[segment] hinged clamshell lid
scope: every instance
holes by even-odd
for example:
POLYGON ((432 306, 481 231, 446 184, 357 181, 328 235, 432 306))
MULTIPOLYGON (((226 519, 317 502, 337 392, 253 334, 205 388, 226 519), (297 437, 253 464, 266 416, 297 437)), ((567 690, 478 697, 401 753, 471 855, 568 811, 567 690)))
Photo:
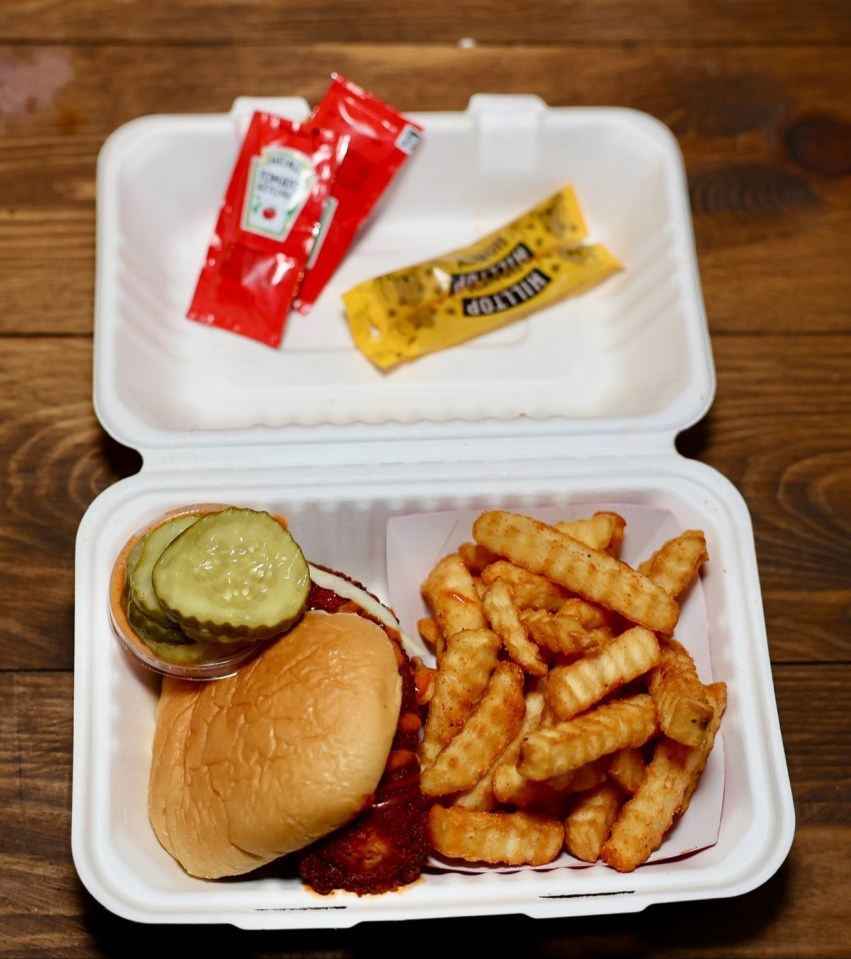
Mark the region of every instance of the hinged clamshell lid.
POLYGON ((280 350, 189 321, 185 315, 248 118, 256 108, 302 119, 310 108, 300 99, 239 99, 227 115, 151 116, 130 122, 111 136, 99 156, 94 408, 105 429, 119 441, 141 451, 149 465, 164 457, 177 464, 240 445, 308 460, 321 444, 323 458, 333 460, 337 449, 380 444, 387 458, 421 457, 431 438, 476 442, 489 436, 604 452, 603 436, 628 435, 641 448, 670 447, 676 433, 702 418, 713 398, 715 379, 696 262, 684 168, 674 137, 660 122, 640 112, 615 108, 549 108, 537 97, 478 95, 463 113, 412 113, 426 130, 421 146, 390 188, 309 316, 291 315, 280 350), (472 342, 382 373, 352 345, 340 295, 358 282, 468 243, 539 202, 566 183, 574 186, 593 242, 604 243, 626 268, 603 285, 472 342))

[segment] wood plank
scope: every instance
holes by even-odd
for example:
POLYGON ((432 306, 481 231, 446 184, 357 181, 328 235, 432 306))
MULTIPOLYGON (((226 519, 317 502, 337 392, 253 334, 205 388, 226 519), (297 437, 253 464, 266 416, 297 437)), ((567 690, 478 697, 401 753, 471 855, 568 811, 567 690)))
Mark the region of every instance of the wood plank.
MULTIPOLYGON (((836 379, 830 371, 851 365, 851 340, 846 336, 754 337, 716 337, 714 343, 719 382, 718 398, 704 422, 681 439, 681 451, 716 468, 738 485, 752 511, 772 655, 778 661, 848 661, 851 652, 846 615, 851 593, 846 572, 851 566, 846 518, 851 514, 851 386, 847 377, 836 379), (794 380, 795 404, 790 409, 790 383, 794 380)), ((0 540, 0 572, 6 585, 7 608, 11 618, 0 636, 0 666, 20 668, 70 667, 72 651, 73 543, 80 516, 99 490, 139 469, 139 456, 108 439, 98 425, 91 406, 91 342, 87 339, 21 339, 7 339, 0 376, 0 458, 7 465, 0 475, 0 500, 5 514, 0 540)))
POLYGON ((131 57, 124 46, 86 47, 0 47, 7 74, 0 142, 0 332, 89 333, 92 320, 94 272, 94 175, 98 152, 109 133, 134 117, 160 112, 223 112, 241 94, 302 96, 312 103, 322 95, 330 71, 340 69, 404 110, 463 110, 474 92, 536 93, 554 106, 613 104, 644 110, 671 126, 683 150, 695 219, 696 240, 708 314, 713 332, 791 331, 799 328, 805 316, 808 332, 847 330, 851 282, 841 238, 851 232, 851 199, 845 179, 810 169, 822 154, 844 156, 846 93, 851 87, 851 57, 814 55, 812 47, 682 49, 673 47, 568 49, 547 47, 475 48, 417 47, 417 76, 409 75, 410 49, 406 46, 307 46, 297 59, 281 57, 280 48, 267 45, 228 51, 228 70, 223 72, 219 47, 153 46, 131 57), (821 134, 807 133, 807 118, 814 114, 830 124, 821 134), (803 149, 793 135, 797 130, 808 143, 832 142, 838 146, 803 149), (33 157, 39 157, 38 176, 33 175, 33 157), (798 163, 789 152, 798 143, 798 163))
POLYGON ((536 0, 521 5, 505 0, 497 3, 471 2, 450 6, 438 0, 425 0, 403 10, 389 0, 317 0, 308 7, 291 1, 272 3, 256 0, 235 5, 227 0, 187 0, 179 4, 145 3, 141 0, 124 0, 118 17, 113 6, 103 0, 76 0, 71 5, 60 0, 20 0, 0 7, 0 35, 18 41, 96 42, 117 41, 128 43, 171 41, 200 41, 224 44, 268 42, 268 36, 277 36, 284 55, 292 44, 324 42, 456 42, 465 36, 483 42, 552 42, 556 38, 567 38, 576 43, 599 43, 602 36, 608 44, 665 40, 686 43, 728 42, 733 43, 834 42, 851 37, 848 7, 840 0, 812 0, 808 4, 791 6, 779 0, 768 0, 744 6, 734 0, 721 0, 710 5, 693 0, 673 4, 662 0, 647 0, 638 6, 626 0, 600 0, 594 3, 555 3, 536 0))
MULTIPOLYGON (((757 890, 736 899, 657 907, 636 915, 544 922, 508 917, 462 920, 428 926, 435 939, 467 933, 483 945, 513 951, 522 947, 527 954, 617 956, 645 953, 650 941, 656 956, 826 957, 847 955, 846 931, 851 921, 851 899, 838 893, 851 882, 851 831, 848 771, 836 774, 837 749, 849 741, 849 712, 842 707, 843 692, 851 681, 851 667, 781 667, 775 676, 800 825, 789 857, 778 873, 757 890)), ((172 946, 241 954, 276 956, 321 952, 324 956, 381 955, 386 944, 386 927, 364 925, 347 932, 243 933, 229 927, 173 927, 134 925, 110 915, 86 894, 75 874, 69 847, 72 756, 72 675, 67 672, 7 674, 7 708, 0 712, 0 815, 15 827, 5 829, 0 838, 0 951, 5 956, 115 956, 130 935, 143 949, 161 947, 165 934, 172 946)))
POLYGON ((104 135, 136 116, 162 112, 225 112, 237 96, 299 96, 314 104, 325 90, 330 72, 338 70, 403 110, 462 110, 477 92, 534 93, 553 106, 621 105, 645 110, 669 125, 688 149, 698 149, 713 163, 736 147, 742 162, 754 157, 767 160, 783 154, 786 125, 798 115, 824 114, 841 120, 846 110, 850 65, 841 45, 821 56, 819 47, 792 44, 770 48, 748 45, 691 47, 659 41, 644 46, 611 47, 602 42, 588 50, 572 45, 484 45, 471 48, 421 43, 416 46, 416 74, 410 75, 411 47, 405 44, 310 44, 300 49, 298 58, 283 57, 279 46, 266 43, 227 50, 228 71, 221 71, 222 49, 211 45, 150 44, 130 56, 125 45, 0 45, 0 59, 6 72, 2 124, 9 141, 2 145, 31 157, 39 142, 13 145, 17 137, 45 137, 55 140, 104 135))

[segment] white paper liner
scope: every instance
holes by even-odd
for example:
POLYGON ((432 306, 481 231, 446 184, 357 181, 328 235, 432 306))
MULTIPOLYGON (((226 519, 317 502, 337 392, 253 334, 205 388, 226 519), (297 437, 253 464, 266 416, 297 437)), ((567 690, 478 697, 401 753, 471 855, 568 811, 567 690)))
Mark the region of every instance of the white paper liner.
MULTIPOLYGON (((390 603, 407 635, 417 637, 417 621, 430 613, 417 588, 441 557, 456 550, 462 542, 472 542, 472 524, 482 510, 410 514, 391 518, 387 527, 387 566, 390 603)), ((686 812, 668 833, 660 848, 648 858, 647 864, 678 858, 712 846, 717 842, 724 799, 724 751, 722 737, 719 732, 697 789, 686 812)), ((520 506, 516 511, 548 523, 591 516, 595 511, 608 510, 618 512, 627 522, 619 558, 635 567, 667 541, 684 531, 670 511, 636 504, 583 502, 566 507, 529 508, 520 506)), ((683 601, 675 637, 691 654, 703 683, 712 683, 711 658, 707 614, 703 590, 698 576, 683 601)), ((438 871, 476 873, 496 872, 509 873, 520 871, 517 867, 476 866, 465 863, 451 863, 432 857, 428 868, 438 871)), ((585 863, 563 852, 557 860, 544 866, 520 868, 547 871, 562 869, 606 869, 605 865, 585 863)), ((709 542, 708 551, 712 562, 712 546, 709 542)))

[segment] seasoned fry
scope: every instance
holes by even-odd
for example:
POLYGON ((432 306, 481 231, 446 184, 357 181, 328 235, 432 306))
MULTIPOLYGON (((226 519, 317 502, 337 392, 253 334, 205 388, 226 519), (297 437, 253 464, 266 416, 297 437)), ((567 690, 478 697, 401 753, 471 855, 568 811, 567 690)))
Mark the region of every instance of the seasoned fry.
POLYGON ((726 688, 722 682, 708 687, 715 711, 703 743, 697 747, 688 747, 665 737, 657 745, 643 781, 631 799, 626 802, 601 850, 601 857, 605 863, 621 872, 629 872, 645 861, 661 844, 674 819, 685 811, 702 772, 705 767, 726 702, 726 688))
POLYGON ((598 629, 606 629, 613 630, 619 621, 619 617, 600 605, 577 596, 573 596, 566 599, 556 612, 558 616, 577 621, 587 630, 598 629))
POLYGON ((422 593, 431 608, 443 634, 447 639, 456 633, 465 630, 480 629, 486 626, 478 591, 473 578, 460 556, 456 553, 447 556, 440 560, 422 585, 422 593))
POLYGON ((661 653, 659 664, 648 674, 648 690, 656 705, 661 729, 668 737, 688 746, 698 746, 702 742, 707 727, 713 716, 713 707, 705 688, 699 679, 692 657, 682 645, 671 637, 660 643, 661 653))
POLYGON ((451 805, 455 807, 483 811, 493 811, 499 807, 499 801, 494 792, 494 778, 495 768, 493 765, 471 788, 460 791, 452 797, 451 805))
POLYGON ((607 553, 585 546, 570 536, 532 518, 504 511, 488 511, 478 516, 473 526, 473 535, 477 542, 534 572, 544 575, 564 587, 620 613, 632 622, 663 633, 673 633, 680 611, 675 600, 659 585, 607 553))
POLYGON ((535 676, 545 676, 549 670, 547 664, 541 657, 539 647, 528 638, 526 629, 514 604, 510 587, 502 579, 497 579, 488 586, 482 596, 482 604, 485 615, 492 629, 499 635, 508 654, 516 662, 528 673, 535 676))
POLYGON ((483 812, 454 807, 446 808, 435 804, 429 812, 428 822, 431 845, 438 853, 452 859, 508 865, 542 865, 553 861, 560 853, 563 843, 563 825, 558 819, 521 812, 483 812))
POLYGON ((491 778, 494 797, 501 803, 522 809, 551 810, 565 802, 562 794, 569 784, 572 774, 562 777, 560 781, 544 782, 533 782, 523 777, 517 769, 521 743, 525 737, 540 724, 544 708, 544 694, 542 690, 533 690, 526 694, 526 710, 523 721, 517 735, 491 770, 491 778))
POLYGON ((433 850, 447 858, 506 865, 542 864, 552 861, 563 847, 578 859, 628 872, 647 859, 688 806, 707 761, 727 701, 725 684, 703 685, 688 650, 672 636, 679 616, 679 601, 707 558, 704 533, 693 529, 670 539, 636 570, 619 559, 626 523, 618 513, 601 511, 588 518, 551 525, 515 513, 495 510, 481 513, 473 525, 473 539, 437 563, 421 587, 432 614, 417 623, 420 634, 435 654, 436 667, 416 662, 417 700, 428 708, 420 750, 422 792, 433 800, 428 825, 433 850))
POLYGON ((499 578, 510 586, 516 605, 522 609, 545 609, 555 612, 560 608, 568 597, 565 589, 545 577, 506 560, 497 560, 484 568, 481 575, 482 583, 487 587, 499 578))
POLYGON ((573 521, 560 521, 554 524, 555 528, 569 535, 580 542, 593 548, 606 551, 615 556, 622 543, 626 521, 618 514, 613 512, 601 511, 596 513, 590 518, 573 521))
POLYGON ((669 540, 652 556, 637 568, 660 586, 672 597, 680 596, 697 574, 701 565, 708 560, 705 537, 702 531, 688 530, 669 540))
MULTIPOLYGON (((577 793, 586 791, 596 788, 606 780, 609 762, 609 755, 603 755, 583 765, 561 778, 567 781, 564 788, 571 793, 577 793)), ((547 782, 560 781, 556 779, 547 782)))
POLYGON ((460 631, 450 637, 436 677, 433 682, 433 692, 420 749, 422 764, 428 766, 438 753, 463 726, 484 691, 497 664, 501 641, 491 629, 482 629, 460 631))
POLYGON ((422 792, 429 796, 441 796, 471 788, 488 770, 520 728, 525 708, 522 670, 514 663, 502 662, 496 668, 478 704, 462 728, 437 755, 432 764, 422 771, 420 784, 422 792))
POLYGON ((481 576, 483 570, 497 559, 495 555, 485 548, 475 543, 471 543, 467 542, 460 545, 458 551, 465 565, 473 577, 481 576))
POLYGON ((544 780, 575 770, 591 761, 625 747, 637 747, 643 745, 658 730, 655 707, 649 695, 641 693, 600 706, 573 719, 537 729, 527 736, 521 747, 519 769, 521 774, 532 780, 544 780))
POLYGON ((565 847, 575 858, 592 863, 599 859, 602 846, 608 837, 623 802, 623 793, 614 783, 605 782, 596 788, 579 794, 571 807, 564 824, 565 847))
POLYGON ((643 779, 646 772, 646 763, 641 751, 636 748, 625 748, 619 750, 610 757, 608 769, 608 777, 630 795, 635 792, 643 779))
POLYGON ((699 747, 694 748, 688 759, 686 773, 688 781, 685 790, 683 800, 678 810, 678 814, 682 815, 686 810, 708 760, 711 751, 727 704, 727 688, 724 682, 716 682, 705 687, 713 707, 713 716, 707 728, 706 733, 699 747))
POLYGON ((542 609, 523 610, 520 618, 526 628, 528 637, 540 647, 564 656, 576 655, 596 648, 611 640, 612 632, 607 626, 588 630, 579 620, 560 613, 554 614, 542 609))
POLYGON ((610 693, 647 672, 659 662, 660 652, 658 642, 654 633, 642 627, 634 627, 605 645, 570 664, 552 669, 547 684, 547 707, 557 720, 569 720, 601 700, 610 693))

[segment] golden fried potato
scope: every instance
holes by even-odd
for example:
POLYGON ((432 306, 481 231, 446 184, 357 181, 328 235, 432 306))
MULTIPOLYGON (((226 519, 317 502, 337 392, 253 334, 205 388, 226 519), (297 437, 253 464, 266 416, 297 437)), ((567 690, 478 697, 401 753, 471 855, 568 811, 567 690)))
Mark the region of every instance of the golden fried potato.
POLYGON ((634 627, 610 642, 568 665, 556 667, 551 671, 547 685, 547 708, 556 720, 569 720, 601 700, 610 693, 647 672, 659 662, 660 654, 659 644, 654 633, 642 627, 634 627))
POLYGON ((557 611, 558 616, 577 621, 587 630, 600 629, 614 630, 619 624, 619 617, 599 604, 589 601, 578 596, 573 596, 567 598, 557 611))
POLYGON ((521 744, 524 738, 540 724, 544 709, 544 692, 540 689, 533 689, 526 694, 526 711, 518 733, 491 770, 491 780, 494 797, 501 803, 525 810, 552 811, 564 805, 564 792, 571 780, 571 774, 562 777, 560 781, 542 782, 533 782, 522 776, 517 768, 521 744))
POLYGON ((600 706, 573 719, 540 728, 530 733, 522 743, 518 767, 522 775, 532 780, 546 780, 577 769, 591 761, 625 747, 639 747, 655 734, 658 728, 655 706, 649 694, 641 693, 600 706))
POLYGON ((432 848, 440 855, 474 862, 515 865, 550 863, 564 847, 579 859, 628 872, 647 858, 687 807, 707 761, 727 701, 725 684, 702 685, 689 653, 673 638, 681 598, 707 558, 703 532, 691 530, 671 539, 636 570, 618 559, 626 522, 615 512, 601 511, 586 519, 549 525, 515 513, 497 510, 481 513, 473 525, 473 540, 438 562, 421 587, 432 614, 418 623, 419 633, 435 652, 437 668, 415 663, 419 701, 428 708, 420 750, 422 791, 435 799, 428 818, 432 848))
POLYGON ((511 587, 515 603, 521 609, 545 609, 555 612, 560 608, 568 597, 567 590, 543 576, 526 569, 522 566, 503 560, 496 560, 482 570, 481 579, 484 586, 488 586, 497 580, 502 580, 511 587))
POLYGON ((695 577, 701 565, 708 560, 705 537, 701 530, 688 530, 668 541, 646 561, 639 565, 638 569, 665 590, 672 597, 679 597, 695 577))
POLYGON ((692 657, 682 645, 672 638, 667 638, 660 645, 661 655, 658 665, 648 674, 648 690, 656 704, 660 727, 667 737, 689 746, 699 746, 713 715, 713 707, 704 685, 700 682, 692 657))
POLYGON ((713 707, 713 716, 707 728, 706 733, 699 746, 694 748, 686 763, 686 770, 687 782, 683 799, 677 812, 681 816, 686 810, 709 758, 722 717, 726 709, 727 701, 727 688, 724 682, 715 682, 705 687, 713 707))
POLYGON ((442 796, 471 788, 490 768, 520 728, 525 709, 523 690, 524 680, 522 670, 514 663, 502 662, 497 665, 480 700, 464 725, 437 755, 432 763, 422 771, 420 785, 422 792, 429 796, 442 796))
POLYGON ((703 742, 697 747, 689 747, 665 737, 657 745, 643 781, 632 797, 624 805, 601 851, 601 858, 608 865, 621 872, 632 871, 658 849, 676 817, 684 812, 706 764, 726 702, 726 688, 722 682, 709 687, 715 711, 703 742))
POLYGON ((608 836, 624 800, 624 794, 615 783, 607 781, 595 788, 577 795, 565 820, 564 827, 565 847, 575 858, 592 863, 599 859, 601 849, 608 836))
POLYGON ((619 786, 625 792, 631 795, 635 792, 643 779, 646 772, 646 761, 640 749, 636 748, 625 748, 617 751, 610 758, 607 773, 608 777, 619 786))
POLYGON ((606 627, 587 629, 579 620, 560 613, 555 614, 543 609, 523 610, 520 617, 530 639, 540 647, 562 656, 573 656, 599 647, 612 640, 612 631, 606 627))
POLYGON ((487 620, 492 628, 500 637, 509 656, 528 673, 535 676, 545 676, 548 671, 548 665, 541 657, 539 647, 529 639, 518 610, 513 601, 511 588, 502 579, 496 579, 485 590, 482 596, 482 606, 487 620))
POLYGON ((486 626, 478 591, 473 577, 458 554, 454 552, 440 560, 423 583, 421 589, 443 634, 446 639, 463 630, 480 629, 486 626))
POLYGON ((573 521, 559 521, 554 524, 555 528, 569 535, 580 542, 593 548, 607 551, 612 555, 616 555, 622 543, 626 523, 622 516, 613 512, 601 511, 596 513, 590 518, 573 521))
MULTIPOLYGON (((571 793, 578 793, 594 789, 601 785, 607 778, 610 757, 606 754, 583 765, 561 777, 566 783, 565 790, 571 793)), ((559 782, 558 776, 555 780, 548 780, 548 782, 559 782)))
POLYGON ((475 541, 532 571, 543 575, 562 586, 621 614, 631 622, 663 633, 673 633, 679 614, 679 608, 675 600, 659 585, 607 553, 584 545, 570 536, 532 518, 504 511, 495 510, 482 513, 474 522, 473 533, 475 541))
POLYGON ((437 673, 433 680, 433 689, 420 749, 420 756, 423 766, 430 765, 438 753, 464 725, 487 686, 497 665, 501 640, 492 630, 483 628, 455 633, 449 639, 437 673))
POLYGON ((480 577, 484 568, 495 561, 497 557, 487 549, 475 543, 463 543, 458 547, 458 552, 467 568, 474 578, 480 577))
POLYGON ((486 812, 434 805, 429 812, 428 823, 431 845, 440 854, 451 859, 461 859, 472 862, 513 865, 541 865, 554 861, 562 849, 564 833, 562 823, 555 818, 521 812, 486 812))

